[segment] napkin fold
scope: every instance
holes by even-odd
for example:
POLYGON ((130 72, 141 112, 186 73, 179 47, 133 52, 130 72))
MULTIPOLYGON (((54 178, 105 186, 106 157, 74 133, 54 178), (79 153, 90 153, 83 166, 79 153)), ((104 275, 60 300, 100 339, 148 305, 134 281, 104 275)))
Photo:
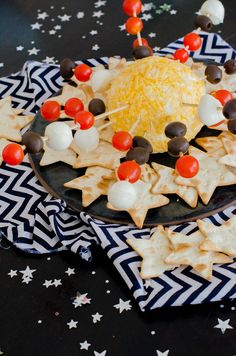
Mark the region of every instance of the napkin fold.
MULTIPOLYGON (((119 272, 139 305, 142 312, 165 306, 175 306, 221 300, 236 297, 236 288, 235 284, 236 272, 236 263, 214 266, 213 277, 211 282, 204 280, 190 267, 180 267, 164 273, 161 277, 145 281, 140 278, 139 272, 141 259, 126 243, 126 238, 149 238, 151 233, 149 228, 139 230, 135 227, 116 224, 108 224, 93 218, 84 212, 77 214, 69 208, 63 200, 55 199, 45 191, 37 179, 30 165, 27 153, 24 160, 20 166, 9 166, 3 163, 0 169, 0 244, 3 237, 20 249, 32 254, 41 254, 59 252, 65 250, 69 250, 80 255, 83 259, 90 261, 92 256, 89 247, 93 244, 100 245, 119 272)), ((29 60, 18 73, 0 79, 0 97, 12 96, 14 107, 24 108, 26 114, 35 114, 43 102, 62 87, 63 82, 57 65, 49 65, 29 60)), ((217 34, 201 32, 203 43, 202 48, 190 55, 200 59, 210 59, 222 63, 231 58, 236 58, 236 52, 217 34)), ((236 205, 206 219, 217 225, 221 224, 236 213, 236 205)), ((196 229, 196 222, 191 222, 172 227, 176 231, 189 234, 196 229)), ((159 51, 159 54, 172 53, 183 45, 183 37, 159 51)), ((104 57, 97 60, 91 59, 85 62, 94 65, 101 63, 107 63, 108 59, 104 57)))

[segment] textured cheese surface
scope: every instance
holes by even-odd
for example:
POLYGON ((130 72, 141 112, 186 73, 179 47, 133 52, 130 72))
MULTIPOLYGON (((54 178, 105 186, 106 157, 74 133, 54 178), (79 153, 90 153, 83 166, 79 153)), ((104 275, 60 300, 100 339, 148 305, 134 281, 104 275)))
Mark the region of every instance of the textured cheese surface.
POLYGON ((140 116, 140 121, 133 134, 146 137, 152 144, 155 152, 163 152, 167 151, 167 143, 169 139, 164 135, 165 126, 169 123, 175 121, 182 121, 187 127, 187 133, 185 137, 189 140, 195 137, 202 125, 197 115, 197 107, 186 105, 182 103, 198 104, 201 96, 205 93, 205 84, 188 66, 164 57, 155 57, 153 56, 132 62, 125 68, 120 73, 112 82, 108 94, 108 109, 111 110, 129 103, 130 107, 121 112, 109 116, 115 130, 129 130, 140 116))

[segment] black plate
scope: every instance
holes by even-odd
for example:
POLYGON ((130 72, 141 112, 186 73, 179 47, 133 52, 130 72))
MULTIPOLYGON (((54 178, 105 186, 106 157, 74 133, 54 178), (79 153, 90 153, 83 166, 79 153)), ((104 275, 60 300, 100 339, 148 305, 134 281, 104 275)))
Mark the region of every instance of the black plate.
MULTIPOLYGON (((130 216, 125 212, 115 212, 106 208, 106 197, 104 196, 98 199, 87 208, 81 206, 82 196, 81 191, 74 189, 64 188, 63 184, 68 181, 73 179, 85 173, 85 169, 73 169, 68 165, 60 162, 42 168, 39 164, 43 153, 34 155, 29 155, 31 164, 38 178, 47 191, 57 198, 63 199, 71 208, 77 212, 85 211, 92 216, 108 222, 126 224, 133 224, 130 216)), ((212 198, 207 206, 203 205, 200 199, 196 208, 191 208, 181 199, 175 195, 167 195, 170 199, 170 203, 163 207, 149 210, 145 220, 144 226, 155 226, 158 224, 171 225, 209 216, 231 205, 236 202, 236 185, 217 188, 212 198)), ((174 168, 175 160, 166 153, 161 154, 155 154, 151 155, 151 160, 174 168)), ((44 135, 45 128, 48 123, 38 114, 37 114, 31 126, 31 130, 44 135)), ((196 137, 214 135, 218 135, 219 131, 207 129, 205 126, 196 137)))

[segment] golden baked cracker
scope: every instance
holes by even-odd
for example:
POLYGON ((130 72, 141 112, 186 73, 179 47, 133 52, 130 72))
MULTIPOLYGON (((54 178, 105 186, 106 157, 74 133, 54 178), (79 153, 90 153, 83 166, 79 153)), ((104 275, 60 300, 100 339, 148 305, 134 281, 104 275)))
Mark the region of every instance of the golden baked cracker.
POLYGON ((0 165, 2 164, 3 160, 2 154, 3 150, 5 147, 7 145, 12 142, 10 141, 9 141, 3 138, 0 138, 0 165))
POLYGON ((58 162, 63 162, 72 166, 75 164, 77 155, 76 154, 73 150, 69 148, 64 150, 60 150, 60 151, 49 148, 45 142, 44 145, 44 152, 42 157, 40 161, 40 166, 45 166, 58 162))
POLYGON ((82 206, 87 207, 102 195, 106 195, 110 184, 112 184, 113 172, 112 170, 101 167, 93 166, 95 167, 88 167, 84 175, 74 179, 68 182, 64 183, 64 187, 70 188, 77 189, 82 191, 82 206), (107 178, 102 178, 105 174, 107 178), (109 175, 110 177, 112 179, 109 179, 109 175))
POLYGON ((74 151, 78 153, 79 155, 74 165, 73 166, 74 168, 78 168, 94 166, 98 166, 110 169, 114 169, 120 165, 120 159, 126 155, 126 152, 119 151, 114 148, 110 143, 103 141, 101 141, 96 149, 90 152, 88 152, 80 151, 72 141, 71 147, 74 151))
MULTIPOLYGON (((112 143, 112 138, 114 134, 115 133, 113 128, 112 125, 108 125, 110 126, 105 127, 99 131, 99 135, 101 140, 111 143, 112 143)), ((105 124, 109 121, 105 121, 104 124, 105 124)), ((99 128, 101 126, 103 126, 101 125, 99 126, 97 127, 99 128)))
MULTIPOLYGON (((71 98, 79 98, 84 104, 86 101, 86 96, 84 92, 81 88, 82 87, 76 87, 69 84, 65 84, 62 89, 62 93, 56 96, 52 97, 51 97, 45 101, 53 100, 57 101, 60 105, 64 106, 66 101, 71 98)), ((63 117, 67 117, 65 114, 63 117)))
POLYGON ((151 183, 153 188, 154 184, 155 185, 158 179, 158 176, 154 169, 151 168, 149 164, 145 163, 146 164, 141 165, 141 175, 140 179, 145 182, 147 183, 151 183))
POLYGON ((234 143, 231 139, 227 138, 222 138, 222 142, 224 147, 226 151, 226 155, 225 155, 219 159, 219 162, 226 165, 233 167, 236 167, 236 140, 234 143))
POLYGON ((196 139, 195 140, 198 145, 204 148, 206 152, 210 154, 213 153, 220 148, 224 147, 223 146, 223 144, 220 138, 216 136, 210 136, 208 137, 200 137, 196 139))
POLYGON ((226 254, 233 257, 236 257, 236 216, 230 217, 230 219, 220 226, 216 226, 212 223, 201 220, 196 220, 201 233, 205 236, 205 240, 201 243, 200 248, 204 250, 211 251, 218 251, 226 254))
POLYGON ((166 229, 170 241, 173 248, 173 252, 167 257, 165 261, 167 264, 180 265, 189 265, 199 273, 204 279, 210 280, 212 276, 212 269, 214 263, 230 263, 234 260, 223 254, 218 252, 206 251, 201 250, 200 247, 204 240, 204 236, 199 230, 195 232, 188 236, 184 234, 171 231, 170 229, 166 229))
POLYGON ((20 130, 23 128, 32 121, 34 117, 32 116, 24 115, 20 115, 16 114, 16 112, 20 112, 12 108, 11 100, 10 96, 0 100, 0 138, 3 138, 18 142, 21 142, 22 138, 22 136, 20 130))
POLYGON ((145 183, 140 180, 133 184, 134 185, 136 189, 137 193, 137 198, 134 207, 126 210, 127 209, 117 209, 113 207, 109 202, 107 205, 107 207, 112 210, 119 211, 127 211, 131 217, 138 228, 142 228, 145 218, 149 209, 156 208, 166 205, 169 203, 169 199, 164 196, 160 194, 152 194, 151 191, 151 183, 145 183))
POLYGON ((174 169, 152 162, 152 166, 157 173, 158 175, 158 180, 151 191, 155 194, 159 193, 160 194, 176 194, 182 199, 189 205, 193 208, 196 207, 198 200, 198 194, 196 189, 194 188, 181 185, 178 185, 175 181, 177 174, 174 169))
POLYGON ((216 187, 220 186, 224 186, 236 184, 236 177, 233 173, 228 170, 226 166, 218 162, 218 159, 190 145, 189 154, 195 157, 199 162, 199 170, 195 177, 189 178, 185 178, 178 175, 175 181, 178 184, 188 186, 195 187, 204 204, 208 204, 209 201, 215 191, 216 187))
POLYGON ((170 243, 167 234, 162 226, 158 226, 155 231, 149 239, 144 239, 130 238, 125 241, 135 250, 135 252, 143 258, 141 265, 141 269, 140 274, 141 278, 146 279, 158 277, 166 271, 174 269, 176 266, 171 265, 166 263, 165 261, 172 251, 170 243))

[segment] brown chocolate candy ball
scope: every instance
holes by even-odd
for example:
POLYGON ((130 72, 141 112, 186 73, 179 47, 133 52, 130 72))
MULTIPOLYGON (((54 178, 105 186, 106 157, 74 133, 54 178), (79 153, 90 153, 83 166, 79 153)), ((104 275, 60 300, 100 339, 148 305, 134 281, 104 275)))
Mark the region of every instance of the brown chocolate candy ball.
POLYGON ((224 64, 225 72, 230 75, 231 74, 235 74, 236 72, 236 61, 235 59, 231 59, 227 61, 224 64))
POLYGON ((126 155, 126 160, 130 161, 134 161, 133 160, 140 165, 145 164, 149 159, 149 153, 145 148, 141 147, 136 147, 129 150, 126 155))
POLYGON ((102 100, 98 98, 94 98, 89 102, 88 109, 94 116, 104 113, 106 110, 105 104, 104 104, 103 100, 102 100))
POLYGON ((196 28, 200 28, 199 27, 204 31, 209 32, 212 30, 213 24, 210 18, 206 16, 202 15, 198 15, 195 19, 194 24, 196 28))
POLYGON ((168 143, 168 152, 171 156, 178 157, 181 153, 184 154, 188 151, 189 145, 189 143, 186 138, 182 137, 173 137, 168 143))
POLYGON ((22 137, 22 141, 23 145, 25 145, 28 152, 33 154, 38 153, 43 149, 43 141, 40 135, 37 133, 31 131, 27 131, 22 137))
POLYGON ((236 119, 229 119, 227 123, 228 129, 231 133, 236 134, 236 119))
POLYGON ((178 137, 180 136, 184 136, 186 134, 187 130, 187 128, 185 124, 181 122, 175 121, 177 122, 172 122, 168 124, 165 128, 165 135, 170 138, 178 137))
POLYGON ((233 100, 230 100, 224 105, 223 110, 223 114, 226 118, 227 119, 235 119, 236 117, 236 99, 231 99, 233 100))
POLYGON ((143 46, 138 46, 133 49, 133 57, 136 59, 140 59, 151 56, 152 54, 152 53, 149 47, 145 46, 141 45, 143 46))
POLYGON ((60 72, 61 76, 65 79, 69 79, 74 75, 73 70, 76 66, 75 62, 74 62, 69 58, 64 58, 60 63, 60 72))
POLYGON ((205 72, 206 78, 210 83, 215 84, 219 83, 221 81, 222 77, 222 71, 217 65, 211 64, 207 66, 205 72))
POLYGON ((134 136, 133 139, 133 148, 137 147, 141 147, 146 149, 148 153, 152 153, 153 152, 153 148, 151 144, 148 140, 141 136, 134 136))

